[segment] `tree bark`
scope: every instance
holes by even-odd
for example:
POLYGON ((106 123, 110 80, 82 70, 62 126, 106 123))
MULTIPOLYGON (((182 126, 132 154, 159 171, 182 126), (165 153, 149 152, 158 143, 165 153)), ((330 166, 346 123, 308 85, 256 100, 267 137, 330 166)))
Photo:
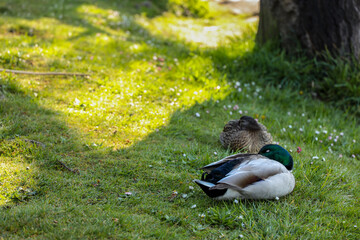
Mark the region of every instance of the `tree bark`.
POLYGON ((314 55, 319 52, 326 50, 333 54, 343 56, 348 56, 353 55, 359 59, 360 55, 360 0, 260 0, 260 18, 257 36, 257 42, 261 45, 269 41, 278 41, 284 49, 290 52, 299 47, 306 50, 307 53, 314 55))

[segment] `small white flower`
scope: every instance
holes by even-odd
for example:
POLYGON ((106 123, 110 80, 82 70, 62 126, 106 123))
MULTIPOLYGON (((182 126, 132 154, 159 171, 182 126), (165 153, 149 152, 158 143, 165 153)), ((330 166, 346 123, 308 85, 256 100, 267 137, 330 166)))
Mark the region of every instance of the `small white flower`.
POLYGON ((232 112, 230 110, 229 114, 232 115, 232 112))
POLYGON ((242 90, 242 88, 238 88, 238 92, 241 92, 242 90))
POLYGON ((217 155, 217 152, 214 152, 214 155, 217 155))
POLYGON ((340 136, 344 136, 344 133, 342 132, 341 131, 340 136))
POLYGON ((76 106, 80 105, 80 100, 76 98, 75 99, 73 104, 76 106))
POLYGON ((353 139, 353 143, 357 142, 355 141, 357 140, 353 139))
POLYGON ((244 229, 245 225, 246 227, 245 223, 241 223, 241 225, 244 229))
POLYGON ((238 236, 241 238, 245 237, 241 234, 238 236))
POLYGON ((198 215, 200 216, 198 217, 204 218, 205 216, 205 214, 203 213, 198 215))
POLYGON ((241 85, 240 82, 236 82, 235 85, 236 86, 240 86, 241 85))
POLYGON ((288 113, 286 114, 290 116, 291 114, 291 112, 286 112, 288 113))
POLYGON ((286 129, 284 128, 281 129, 283 130, 281 131, 286 132, 286 129))
POLYGON ((292 127, 292 125, 287 126, 291 129, 292 127))
POLYGON ((311 119, 308 119, 307 122, 310 123, 311 121, 311 119))
POLYGON ((194 114, 197 116, 195 117, 200 117, 200 114, 198 113, 194 114))
POLYGON ((175 190, 173 190, 173 194, 176 195, 179 193, 175 190))
POLYGON ((195 90, 193 94, 196 95, 199 93, 196 91, 195 90))
POLYGON ((312 165, 313 163, 314 162, 309 163, 312 165))
POLYGON ((234 201, 235 204, 238 204, 239 202, 236 198, 234 201))
POLYGON ((352 158, 355 158, 356 157, 355 154, 352 154, 352 158))
POLYGON ((302 113, 301 116, 304 117, 305 115, 305 113, 302 113))
POLYGON ((299 131, 302 132, 304 131, 303 128, 300 128, 299 131))
POLYGON ((243 111, 241 110, 239 110, 239 114, 243 114, 243 111))
POLYGON ((339 158, 342 158, 344 156, 341 154, 339 154, 339 158))
POLYGON ((191 206, 192 210, 194 208, 196 208, 196 204, 195 204, 191 206))
POLYGON ((327 161, 326 160, 323 156, 322 159, 323 161, 327 161))
POLYGON ((279 199, 279 197, 276 196, 275 199, 277 202, 279 199))
POLYGON ((184 152, 183 157, 186 157, 186 154, 184 152))
POLYGON ((321 133, 317 130, 316 129, 315 134, 319 134, 321 133))
POLYGON ((188 195, 186 194, 182 194, 183 199, 184 198, 187 198, 188 195))
POLYGON ((318 141, 318 137, 315 137, 315 140, 318 141))
POLYGON ((189 189, 192 190, 195 188, 193 186, 189 186, 189 189))
POLYGON ((329 132, 327 130, 323 130, 323 133, 326 134, 329 132))
POLYGON ((240 214, 237 218, 242 220, 243 218, 242 214, 241 216, 240 214))
POLYGON ((229 108, 231 108, 231 105, 226 106, 229 108))
POLYGON ((317 156, 313 156, 312 159, 319 159, 319 157, 317 156))

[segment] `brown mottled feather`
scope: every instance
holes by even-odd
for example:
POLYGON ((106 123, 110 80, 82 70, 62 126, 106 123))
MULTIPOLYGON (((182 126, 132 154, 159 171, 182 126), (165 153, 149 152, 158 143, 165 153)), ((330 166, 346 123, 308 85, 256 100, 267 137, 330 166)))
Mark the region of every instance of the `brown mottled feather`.
POLYGON ((250 153, 257 153, 264 145, 272 143, 272 138, 271 134, 267 131, 266 127, 260 123, 256 123, 256 121, 250 117, 246 117, 254 121, 251 123, 254 128, 255 125, 255 129, 251 129, 247 126, 242 126, 240 120, 232 120, 228 122, 225 126, 223 131, 220 135, 220 141, 224 148, 229 148, 233 151, 240 150, 244 150, 250 153))

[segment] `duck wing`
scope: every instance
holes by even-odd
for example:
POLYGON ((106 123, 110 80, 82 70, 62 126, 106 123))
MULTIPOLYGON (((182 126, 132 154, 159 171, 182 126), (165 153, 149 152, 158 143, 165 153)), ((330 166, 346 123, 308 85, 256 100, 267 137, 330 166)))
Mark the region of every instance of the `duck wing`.
POLYGON ((210 188, 212 190, 219 189, 217 190, 223 189, 227 189, 229 188, 240 192, 251 185, 260 184, 261 181, 265 181, 278 174, 287 173, 288 171, 282 164, 276 161, 265 158, 262 155, 262 159, 258 159, 250 162, 242 166, 237 169, 235 169, 228 173, 226 177, 217 182, 216 185, 210 188))
POLYGON ((247 161, 253 161, 262 158, 264 158, 264 156, 257 154, 235 154, 224 158, 220 160, 209 164, 201 168, 203 170, 207 173, 209 173, 213 170, 230 161, 237 161, 236 167, 237 166, 247 161))

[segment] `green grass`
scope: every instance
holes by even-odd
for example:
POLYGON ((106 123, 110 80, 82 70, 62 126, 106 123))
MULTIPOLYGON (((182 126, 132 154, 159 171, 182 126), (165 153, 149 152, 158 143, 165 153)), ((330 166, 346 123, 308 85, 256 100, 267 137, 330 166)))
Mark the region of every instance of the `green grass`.
POLYGON ((91 74, 88 78, 59 76, 53 77, 0 74, 0 239, 102 239, 234 239, 238 238, 251 239, 359 239, 359 182, 360 130, 358 120, 355 115, 313 98, 311 90, 297 83, 305 76, 310 80, 314 71, 301 68, 302 64, 314 69, 314 65, 302 59, 288 60, 283 54, 254 47, 256 23, 250 22, 246 16, 234 16, 213 11, 211 18, 195 18, 176 16, 166 11, 165 5, 139 6, 142 1, 94 1, 90 0, 68 1, 10 1, 0 2, 0 67, 36 71, 82 72, 91 74), (275 141, 292 152, 295 162, 296 186, 293 193, 277 201, 212 201, 191 181, 201 176, 200 167, 230 154, 227 150, 222 149, 218 139, 223 126, 228 120, 240 117, 241 113, 256 117, 267 126, 275 141), (78 171, 79 175, 66 170, 59 161, 78 171), (35 140, 47 146, 33 144, 27 140, 35 140), (303 148, 301 153, 296 152, 297 147, 303 148))

